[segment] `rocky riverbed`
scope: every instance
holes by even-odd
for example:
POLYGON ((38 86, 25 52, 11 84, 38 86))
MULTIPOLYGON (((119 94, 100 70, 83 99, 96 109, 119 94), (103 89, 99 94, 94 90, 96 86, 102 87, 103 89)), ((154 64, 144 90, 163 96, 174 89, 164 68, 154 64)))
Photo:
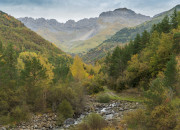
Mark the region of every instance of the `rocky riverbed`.
MULTIPOLYGON (((33 129, 41 130, 54 129, 56 130, 67 129, 70 127, 72 127, 80 123, 84 118, 84 117, 93 112, 96 113, 100 114, 102 116, 110 123, 114 120, 120 121, 126 112, 132 111, 136 109, 144 107, 139 103, 138 102, 120 101, 113 101, 109 103, 99 103, 95 101, 89 101, 86 106, 83 113, 76 118, 70 118, 65 121, 63 126, 60 126, 56 125, 57 118, 56 114, 51 113, 49 114, 37 115, 33 115, 31 120, 27 122, 24 122, 18 125, 14 128, 9 128, 12 129, 17 130, 24 129, 28 130, 33 129)), ((4 127, 5 128, 0 128, 3 130, 8 129, 4 127)))

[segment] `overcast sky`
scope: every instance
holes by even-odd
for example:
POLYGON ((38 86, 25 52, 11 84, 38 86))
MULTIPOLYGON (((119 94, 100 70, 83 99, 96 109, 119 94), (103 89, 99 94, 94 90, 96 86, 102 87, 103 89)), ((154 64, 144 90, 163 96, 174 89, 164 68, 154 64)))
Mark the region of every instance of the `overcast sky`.
POLYGON ((61 22, 64 22, 70 19, 76 20, 76 21, 81 19, 84 18, 97 17, 101 12, 106 11, 113 10, 117 8, 119 8, 126 7, 135 11, 135 12, 150 16, 154 16, 154 15, 170 9, 177 5, 178 4, 180 4, 180 0, 0 0, 0 10, 5 12, 17 18, 22 17, 29 17, 38 18, 43 17, 47 19, 56 19, 61 22))

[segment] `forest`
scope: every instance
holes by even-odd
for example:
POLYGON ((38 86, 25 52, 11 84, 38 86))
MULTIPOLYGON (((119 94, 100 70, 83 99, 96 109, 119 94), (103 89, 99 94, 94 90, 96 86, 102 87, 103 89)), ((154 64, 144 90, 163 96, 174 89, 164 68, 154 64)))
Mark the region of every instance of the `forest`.
MULTIPOLYGON (((117 93, 130 89, 137 89, 141 94, 145 108, 137 110, 126 115, 121 122, 116 125, 120 128, 137 129, 155 129, 159 130, 180 129, 180 13, 175 10, 171 17, 167 16, 159 23, 152 26, 150 33, 145 29, 143 33, 139 34, 127 44, 123 46, 117 46, 112 53, 108 53, 105 58, 98 61, 93 65, 89 64, 85 64, 79 56, 71 57, 63 52, 54 45, 43 39, 25 27, 15 19, 0 11, 0 22, 4 24, 0 26, 0 115, 0 125, 6 125, 11 124, 13 126, 23 121, 27 121, 31 118, 32 114, 57 113, 57 125, 61 126, 66 119, 74 117, 82 113, 85 107, 86 99, 88 95, 95 97, 100 93, 104 96, 101 102, 108 102, 114 99, 102 93, 111 90, 117 93)), ((95 129, 100 130, 115 130, 114 126, 104 125, 106 121, 98 114, 92 113, 80 124, 73 129, 85 130, 83 129, 91 130, 95 129)))

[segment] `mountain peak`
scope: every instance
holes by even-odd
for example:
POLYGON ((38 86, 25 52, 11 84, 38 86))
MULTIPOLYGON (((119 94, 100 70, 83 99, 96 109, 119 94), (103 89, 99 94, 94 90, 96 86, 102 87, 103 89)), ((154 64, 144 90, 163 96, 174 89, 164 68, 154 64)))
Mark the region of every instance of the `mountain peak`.
POLYGON ((114 11, 109 11, 101 13, 99 17, 130 17, 139 16, 137 15, 142 16, 143 16, 143 15, 135 13, 133 10, 125 8, 117 8, 119 9, 115 9, 114 11))
POLYGON ((114 12, 116 11, 120 11, 129 12, 136 13, 130 9, 124 8, 117 8, 119 9, 115 9, 114 12))
POLYGON ((176 8, 180 8, 180 4, 179 4, 174 7, 176 8))

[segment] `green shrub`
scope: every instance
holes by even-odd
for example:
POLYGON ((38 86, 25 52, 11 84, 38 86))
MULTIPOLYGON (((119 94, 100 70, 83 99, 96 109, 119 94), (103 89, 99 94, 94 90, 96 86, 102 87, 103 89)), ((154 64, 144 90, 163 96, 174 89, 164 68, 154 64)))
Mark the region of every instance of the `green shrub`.
POLYGON ((110 96, 106 94, 105 94, 98 96, 97 100, 99 101, 97 102, 104 103, 109 103, 110 101, 110 96))
POLYGON ((131 112, 124 116, 124 123, 127 124, 128 128, 135 129, 139 130, 137 129, 143 129, 144 128, 145 130, 146 122, 146 118, 145 111, 141 109, 140 109, 138 110, 137 110, 133 112, 131 112))
POLYGON ((133 112, 131 112, 124 116, 124 124, 127 124, 128 128, 133 129, 139 130, 143 129, 152 130, 166 130, 175 129, 173 128, 178 127, 174 110, 173 109, 170 105, 158 105, 160 106, 156 106, 152 111, 142 110, 137 110, 133 112))
POLYGON ((61 104, 59 106, 57 112, 60 117, 62 115, 65 119, 69 118, 73 118, 72 117, 74 113, 74 112, 71 105, 67 100, 63 100, 61 104))
POLYGON ((55 113, 56 110, 58 110, 59 105, 63 100, 67 100, 71 105, 75 113, 81 113, 83 111, 85 104, 84 91, 84 87, 82 87, 80 83, 72 82, 73 83, 69 83, 63 84, 49 88, 47 96, 47 105, 52 108, 52 109, 55 113))
POLYGON ((93 113, 89 115, 88 115, 83 122, 84 123, 82 123, 78 126, 78 130, 101 130, 107 126, 107 123, 100 115, 93 113))
POLYGON ((0 115, 0 127, 2 125, 6 125, 10 123, 10 116, 9 115, 5 116, 6 115, 0 115))
POLYGON ((150 117, 150 126, 156 128, 154 129, 163 130, 174 129, 176 126, 177 125, 175 113, 173 112, 173 108, 170 106, 165 105, 162 105, 155 107, 155 109, 151 112, 150 117))
POLYGON ((8 113, 8 111, 9 105, 7 101, 0 100, 0 116, 2 114, 3 115, 8 113))
POLYGON ((162 79, 158 78, 156 79, 151 82, 149 90, 145 92, 145 104, 146 104, 148 109, 153 110, 155 107, 160 105, 166 102, 166 101, 169 97, 168 98, 168 94, 166 94, 168 91, 169 90, 165 88, 164 84, 162 79))
POLYGON ((95 81, 90 82, 92 83, 88 82, 84 84, 84 85, 89 95, 90 94, 94 94, 98 93, 102 91, 104 91, 104 90, 103 86, 99 83, 95 81))
POLYGON ((19 122, 22 121, 27 120, 31 117, 30 116, 29 110, 27 106, 23 105, 24 106, 18 106, 13 109, 12 108, 11 114, 11 118, 12 116, 13 121, 19 122))

